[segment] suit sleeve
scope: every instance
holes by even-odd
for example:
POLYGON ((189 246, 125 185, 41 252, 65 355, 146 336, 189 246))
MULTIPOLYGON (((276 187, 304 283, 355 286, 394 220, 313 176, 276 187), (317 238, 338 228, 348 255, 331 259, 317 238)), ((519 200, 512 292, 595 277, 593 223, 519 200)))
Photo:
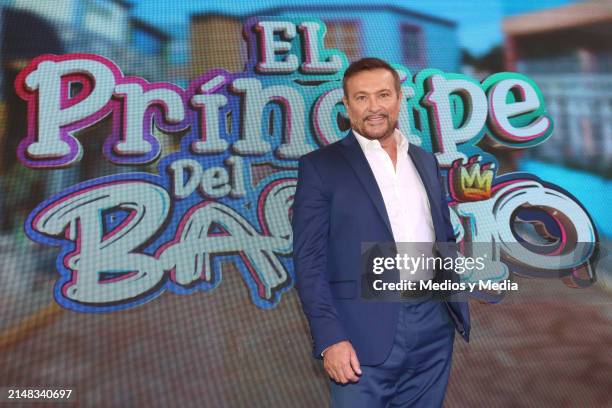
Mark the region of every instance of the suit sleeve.
POLYGON ((330 198, 324 191, 322 180, 314 166, 306 157, 302 157, 299 161, 297 186, 294 198, 292 223, 293 229, 293 256, 296 279, 296 285, 303 309, 309 323, 312 337, 314 342, 314 356, 321 359, 321 352, 330 346, 340 341, 348 339, 340 321, 334 305, 326 272, 330 209, 330 198))
MULTIPOLYGON (((469 343, 470 323, 469 304, 466 298, 465 293, 460 291, 454 293, 451 291, 448 295, 445 300, 448 305, 450 313, 458 328, 460 333, 465 340, 469 343)), ((440 185, 441 194, 440 201, 440 208, 442 213, 443 221, 445 225, 445 242, 452 243, 449 247, 453 250, 447 255, 455 258, 457 257, 456 240, 452 223, 450 219, 450 212, 448 203, 445 194, 445 187, 441 173, 439 164, 435 155, 434 156, 437 175, 440 185)), ((454 281, 460 280, 459 275, 453 270, 449 270, 450 278, 454 281)))
POLYGON ((455 237, 454 230, 450 217, 450 212, 448 203, 445 194, 446 190, 443 178, 442 177, 439 164, 435 155, 434 154, 434 158, 436 169, 437 177, 439 181, 440 189, 441 193, 440 202, 440 207, 444 223, 445 233, 445 238, 444 242, 450 242, 455 243, 456 241, 455 237))
MULTIPOLYGON (((457 258, 456 237, 455 239, 454 229, 450 217, 450 211, 446 196, 446 190, 439 164, 435 155, 433 154, 436 173, 440 189, 440 210, 442 218, 444 234, 439 240, 437 246, 439 255, 445 258, 457 258)), ((457 281, 458 277, 454 269, 450 269, 444 268, 442 278, 457 281)))

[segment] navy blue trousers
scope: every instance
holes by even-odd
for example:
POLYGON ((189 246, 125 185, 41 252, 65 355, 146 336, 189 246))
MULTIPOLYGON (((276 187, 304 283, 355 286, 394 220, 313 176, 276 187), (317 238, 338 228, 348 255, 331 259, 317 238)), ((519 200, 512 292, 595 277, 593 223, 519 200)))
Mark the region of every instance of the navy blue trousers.
POLYGON ((383 364, 376 366, 361 366, 362 374, 358 382, 344 385, 331 381, 331 404, 332 408, 423 407, 431 408, 442 406, 450 372, 454 338, 454 326, 445 304, 436 300, 428 300, 421 302, 402 302, 393 345, 389 355, 383 364))

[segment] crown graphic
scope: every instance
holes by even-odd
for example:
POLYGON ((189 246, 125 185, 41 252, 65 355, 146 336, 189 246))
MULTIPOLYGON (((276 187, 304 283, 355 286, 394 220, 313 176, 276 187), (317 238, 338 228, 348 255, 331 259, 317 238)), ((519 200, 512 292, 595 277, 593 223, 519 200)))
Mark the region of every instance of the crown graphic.
POLYGON ((464 165, 462 159, 456 160, 449 170, 449 177, 451 189, 451 194, 456 201, 478 201, 490 198, 491 194, 491 188, 495 172, 495 164, 491 163, 481 164, 482 157, 479 154, 468 159, 468 163, 464 165))

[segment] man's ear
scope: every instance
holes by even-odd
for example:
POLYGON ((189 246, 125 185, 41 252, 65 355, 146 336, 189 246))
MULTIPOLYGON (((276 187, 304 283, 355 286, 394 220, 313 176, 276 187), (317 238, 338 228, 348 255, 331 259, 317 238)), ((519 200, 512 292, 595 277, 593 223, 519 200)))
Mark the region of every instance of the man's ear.
POLYGON ((342 101, 346 109, 348 110, 348 99, 345 94, 342 98, 342 101))

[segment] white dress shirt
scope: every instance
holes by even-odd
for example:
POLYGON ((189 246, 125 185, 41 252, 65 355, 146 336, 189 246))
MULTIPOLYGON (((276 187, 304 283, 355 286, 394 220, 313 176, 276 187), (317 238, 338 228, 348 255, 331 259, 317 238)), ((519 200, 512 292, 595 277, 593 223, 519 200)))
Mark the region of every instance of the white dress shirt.
POLYGON ((395 169, 389 155, 382 147, 379 141, 367 139, 353 130, 374 175, 379 188, 382 195, 391 226, 395 242, 434 242, 435 236, 431 214, 431 209, 425 188, 418 172, 408 153, 409 143, 402 133, 397 128, 393 136, 397 143, 397 157, 395 169))

